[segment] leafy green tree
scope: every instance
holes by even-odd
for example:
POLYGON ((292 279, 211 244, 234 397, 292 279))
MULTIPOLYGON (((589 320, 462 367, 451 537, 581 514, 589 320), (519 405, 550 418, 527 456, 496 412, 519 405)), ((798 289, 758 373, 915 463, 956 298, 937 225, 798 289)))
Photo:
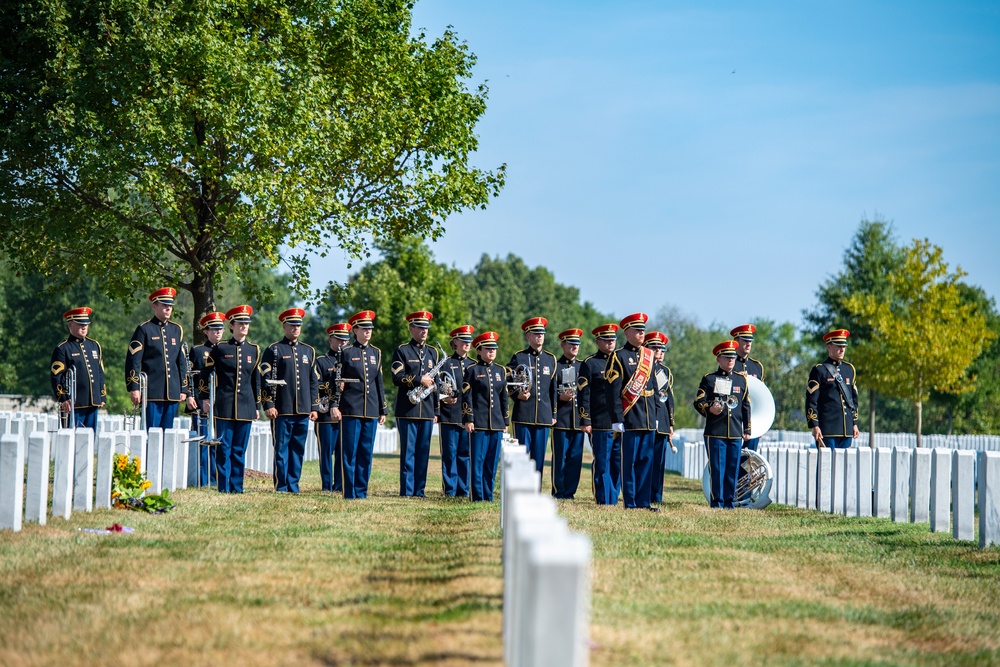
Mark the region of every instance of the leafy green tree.
MULTIPOLYGON (((883 301, 888 301, 894 297, 887 275, 902 259, 902 251, 895 241, 892 224, 877 216, 875 220, 862 220, 843 258, 843 270, 820 285, 817 291, 818 304, 815 309, 803 313, 807 333, 814 341, 816 359, 824 356, 821 336, 833 328, 846 328, 852 332, 851 345, 871 339, 872 333, 866 321, 856 316, 846 303, 853 295, 864 294, 883 301)), ((862 383, 869 386, 867 401, 870 436, 874 436, 875 424, 876 388, 882 382, 871 382, 874 369, 861 367, 857 369, 862 383)), ((859 414, 863 408, 859 405, 859 414)))
POLYGON ((61 285, 72 285, 87 274, 107 294, 121 301, 165 283, 191 292, 191 323, 216 306, 217 280, 232 271, 250 294, 267 286, 252 283, 260 268, 273 268, 285 248, 295 290, 305 296, 310 256, 340 245, 354 258, 368 254, 366 238, 438 237, 448 214, 485 205, 502 187, 505 170, 482 171, 469 164, 478 142, 473 128, 486 109, 486 86, 466 87, 476 58, 451 30, 432 41, 411 32, 411 3, 406 0, 302 0, 180 0, 161 4, 138 0, 27 0, 0 7, 0 217, 0 248, 18 269, 34 271, 61 285))
POLYGON ((871 336, 854 347, 853 356, 868 372, 867 381, 883 392, 913 401, 916 408, 917 444, 921 443, 923 402, 927 401, 932 390, 944 393, 962 393, 974 390, 974 378, 967 377, 966 370, 996 336, 990 329, 985 314, 964 298, 959 279, 966 274, 958 267, 952 273, 944 261, 942 249, 925 240, 915 240, 913 245, 904 249, 902 261, 890 270, 887 277, 893 298, 885 302, 872 294, 854 294, 844 304, 871 332, 871 336))

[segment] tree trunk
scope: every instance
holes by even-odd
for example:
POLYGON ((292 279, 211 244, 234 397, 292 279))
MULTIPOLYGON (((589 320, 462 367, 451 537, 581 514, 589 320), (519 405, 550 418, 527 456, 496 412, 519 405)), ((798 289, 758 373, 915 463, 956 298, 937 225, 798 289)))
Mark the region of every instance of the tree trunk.
POLYGON ((922 401, 918 400, 915 402, 917 419, 916 434, 916 447, 922 447, 922 401))
POLYGON ((192 334, 191 338, 194 345, 202 342, 199 334, 199 323, 202 317, 216 308, 214 297, 214 276, 209 274, 202 274, 195 272, 191 284, 191 291, 194 303, 192 334))
POLYGON ((875 436, 875 418, 876 414, 875 401, 876 393, 874 389, 869 389, 869 447, 873 449, 876 447, 875 436))

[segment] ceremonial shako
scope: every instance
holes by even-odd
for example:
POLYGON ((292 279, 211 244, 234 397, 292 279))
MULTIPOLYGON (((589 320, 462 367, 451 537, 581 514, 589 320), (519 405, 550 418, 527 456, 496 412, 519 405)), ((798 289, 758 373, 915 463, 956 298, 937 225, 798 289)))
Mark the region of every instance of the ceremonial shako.
POLYGON ((661 349, 669 342, 669 338, 661 332, 657 331, 646 332, 644 342, 644 346, 654 349, 661 349))
POLYGON ((542 317, 532 317, 522 323, 521 328, 524 333, 545 333, 548 322, 546 318, 542 317))
POLYGON ((299 308, 291 308, 282 312, 278 317, 279 322, 283 324, 296 325, 301 325, 306 312, 299 308))
POLYGON ((729 335, 736 339, 740 339, 752 341, 756 330, 756 327, 752 324, 743 324, 731 330, 729 335))
POLYGON ((490 330, 479 335, 474 339, 472 345, 478 349, 498 349, 499 334, 490 330))
POLYGON ((90 314, 93 312, 91 308, 87 307, 78 307, 65 312, 63 318, 65 322, 74 322, 78 324, 90 324, 90 314))
POLYGON ((570 344, 579 345, 583 334, 583 329, 572 328, 560 333, 558 337, 561 342, 565 342, 570 344))
POLYGON ((823 341, 828 344, 843 346, 847 346, 847 340, 850 335, 849 331, 845 329, 836 329, 829 332, 823 336, 823 341))
POLYGON ((225 318, 231 322, 250 322, 253 312, 253 308, 248 305, 239 305, 227 311, 225 318))
POLYGON ((718 344, 713 349, 713 356, 719 357, 720 356, 735 358, 737 356, 736 351, 738 344, 734 340, 729 340, 718 344))
POLYGON ((165 287, 157 290, 150 294, 148 298, 151 302, 166 305, 174 305, 174 299, 177 293, 177 290, 171 287, 165 287))
POLYGON ((433 314, 428 311, 417 311, 406 316, 406 319, 409 325, 424 328, 429 328, 430 322, 433 318, 433 314))
POLYGON ((639 312, 627 316, 620 321, 620 326, 622 330, 632 329, 645 330, 645 326, 649 318, 647 314, 639 312))
POLYGON ((345 341, 349 340, 351 325, 346 323, 337 323, 327 328, 326 332, 328 336, 336 338, 345 341))
POLYGON ((591 333, 598 339, 609 340, 616 340, 617 336, 617 332, 619 329, 619 325, 614 323, 607 323, 594 328, 591 333))
POLYGON ((375 311, 369 310, 365 310, 357 313, 349 318, 348 322, 352 327, 365 328, 374 328, 373 322, 376 317, 375 311))
POLYGON ((454 329, 450 333, 450 338, 453 340, 457 340, 467 342, 471 342, 473 339, 473 334, 475 330, 475 327, 471 325, 464 325, 454 329))
POLYGON ((223 329, 226 317, 224 313, 216 311, 206 313, 199 321, 199 327, 204 330, 213 329, 223 329))

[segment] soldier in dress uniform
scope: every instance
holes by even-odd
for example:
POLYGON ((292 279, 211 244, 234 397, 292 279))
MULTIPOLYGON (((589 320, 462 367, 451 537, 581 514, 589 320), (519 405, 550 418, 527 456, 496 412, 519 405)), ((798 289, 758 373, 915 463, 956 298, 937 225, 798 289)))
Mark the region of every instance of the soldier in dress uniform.
POLYGON ((469 497, 470 451, 470 436, 463 427, 461 401, 465 370, 476 363, 467 356, 471 346, 475 329, 472 325, 463 325, 450 332, 450 345, 454 352, 447 360, 441 370, 441 378, 449 377, 455 393, 452 397, 439 397, 439 419, 443 493, 448 496, 469 497))
POLYGON ((319 402, 315 349, 307 344, 299 341, 305 310, 291 307, 278 315, 284 331, 284 338, 268 347, 261 362, 262 396, 266 416, 272 420, 272 434, 274 442, 274 486, 276 491, 298 493, 301 470, 310 423, 317 421, 319 402))
POLYGON ((343 473, 344 497, 348 499, 367 498, 372 458, 377 426, 385 423, 386 413, 386 402, 381 365, 382 359, 381 350, 370 344, 376 312, 364 309, 348 319, 355 337, 354 343, 342 349, 342 376, 346 379, 355 379, 359 381, 345 384, 340 403, 342 418, 343 473))
POLYGON ((493 501, 495 475, 499 458, 502 435, 509 425, 506 379, 507 369, 495 363, 499 337, 496 332, 488 331, 476 337, 472 344, 477 348, 478 362, 465 370, 462 392, 462 409, 464 426, 471 439, 471 482, 470 493, 472 501, 493 501))
MULTIPOLYGON (((197 396, 208 395, 208 381, 202 378, 202 374, 212 349, 221 342, 225 331, 225 313, 214 311, 206 314, 200 319, 199 324, 206 338, 205 343, 192 347, 189 353, 190 373, 196 378, 192 393, 188 397, 188 410, 195 415, 197 428, 193 429, 204 438, 208 438, 208 412, 201 416, 197 396)), ((200 486, 206 486, 217 482, 217 475, 211 449, 207 446, 200 446, 200 486)))
POLYGON ((581 423, 577 398, 579 380, 582 375, 582 362, 577 359, 583 329, 572 328, 558 334, 563 354, 557 362, 556 374, 557 396, 557 420, 553 430, 553 445, 551 475, 552 493, 554 497, 562 499, 573 499, 578 486, 582 467, 584 433, 581 429, 581 423))
POLYGON ((439 415, 438 400, 435 389, 435 380, 429 373, 438 364, 438 351, 426 343, 433 314, 428 311, 417 311, 406 316, 411 340, 395 349, 391 363, 392 381, 397 388, 395 414, 400 443, 399 476, 400 496, 424 497, 432 431, 439 415), (421 387, 427 394, 415 403, 410 400, 410 392, 419 391, 421 387))
POLYGON ((525 446, 538 471, 542 472, 545 461, 545 452, 550 430, 556 423, 556 383, 555 379, 556 357, 543 349, 547 319, 543 317, 531 317, 521 325, 529 347, 513 354, 508 368, 512 371, 520 365, 525 365, 531 372, 532 387, 509 389, 513 400, 512 420, 516 439, 525 446))
POLYGON ((621 459, 622 491, 625 508, 643 508, 656 512, 660 510, 651 506, 650 497, 657 410, 656 385, 653 373, 653 352, 643 346, 648 315, 644 313, 634 313, 621 320, 620 325, 628 342, 609 358, 605 374, 607 382, 606 395, 612 417, 612 429, 622 434, 621 459))
POLYGON ((213 375, 216 388, 214 410, 216 436, 219 443, 216 447, 216 463, 218 479, 218 490, 223 493, 242 493, 245 467, 245 454, 254 421, 258 419, 261 402, 260 346, 247 340, 253 308, 248 305, 239 305, 227 311, 226 316, 231 334, 230 338, 211 349, 198 382, 198 392, 204 413, 210 412, 208 385, 213 375))
POLYGON ((694 402, 695 409, 706 418, 705 435, 708 451, 710 474, 711 506, 733 510, 742 445, 749 437, 751 429, 751 407, 747 390, 746 375, 733 371, 738 344, 733 339, 716 345, 713 350, 719 365, 717 370, 704 376, 699 386, 694 402))
POLYGON ((856 374, 854 366, 844 360, 849 331, 845 329, 835 329, 822 336, 829 355, 824 362, 813 367, 809 376, 806 393, 806 412, 807 422, 818 447, 848 448, 859 434, 858 424, 858 393, 856 385, 856 374))
POLYGON ((324 491, 342 492, 342 467, 341 416, 339 403, 344 384, 341 380, 341 349, 349 344, 351 326, 346 323, 337 323, 327 328, 329 348, 325 355, 318 357, 316 364, 319 381, 318 387, 321 403, 326 400, 326 410, 320 410, 317 422, 317 438, 319 443, 321 484, 324 491))
POLYGON ((92 308, 80 307, 65 312, 63 317, 69 331, 69 336, 53 350, 51 361, 51 382, 53 393, 62 413, 68 414, 73 411, 75 423, 67 424, 69 428, 90 428, 96 432, 98 409, 106 404, 106 394, 102 350, 100 344, 87 336, 92 308), (75 369, 75 386, 71 390, 69 369, 75 369), (75 400, 71 400, 71 391, 75 391, 75 400))
POLYGON ((672 389, 673 377, 669 368, 664 365, 665 347, 670 340, 664 333, 657 331, 646 332, 644 345, 654 352, 653 376, 657 387, 656 404, 657 413, 653 455, 653 469, 651 481, 651 502, 662 504, 666 453, 667 447, 676 452, 672 442, 674 427, 674 399, 672 389))
POLYGON ((599 351, 582 361, 578 396, 581 430, 589 436, 594 458, 592 465, 593 488, 596 504, 615 505, 618 500, 621 484, 620 468, 621 460, 621 440, 612 429, 611 413, 607 397, 607 383, 605 376, 608 360, 616 350, 616 337, 619 325, 615 323, 607 323, 591 330, 599 351))
MULTIPOLYGON (((738 345, 736 350, 737 354, 734 372, 741 373, 755 377, 759 380, 763 381, 764 370, 761 362, 749 356, 752 346, 756 327, 751 324, 743 324, 731 330, 730 334, 738 345)), ((760 437, 748 440, 742 444, 744 448, 757 451, 760 437)))
POLYGON ((126 383, 133 405, 138 407, 142 400, 140 388, 140 374, 145 373, 147 377, 147 408, 145 416, 147 428, 172 428, 179 401, 185 403, 188 391, 187 382, 188 361, 185 348, 183 327, 169 319, 172 313, 176 292, 175 288, 165 287, 155 291, 149 296, 154 316, 137 327, 132 336, 125 362, 126 383))

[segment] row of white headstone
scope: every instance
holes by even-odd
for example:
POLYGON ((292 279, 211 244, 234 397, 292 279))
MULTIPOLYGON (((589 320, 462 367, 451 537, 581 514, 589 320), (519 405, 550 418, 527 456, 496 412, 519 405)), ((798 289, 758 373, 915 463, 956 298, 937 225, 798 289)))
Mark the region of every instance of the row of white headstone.
MULTIPOLYGON (((979 546, 1000 545, 1000 452, 917 448, 886 448, 810 449, 764 446, 758 451, 769 463, 773 476, 770 497, 772 502, 849 516, 889 518, 896 522, 929 523, 931 532, 951 532, 956 540, 975 540, 975 505, 979 504, 979 546)), ((704 444, 688 442, 674 455, 668 454, 670 468, 690 479, 702 479, 708 459, 704 444)))
MULTIPOLYGON (((922 436, 922 447, 930 449, 946 449, 988 451, 1000 451, 1000 435, 955 435, 929 434, 922 436)), ((809 448, 815 447, 815 441, 810 431, 773 430, 766 433, 761 439, 761 445, 809 448)), ((893 448, 899 447, 913 449, 917 448, 917 439, 915 433, 875 433, 876 447, 893 448)), ((675 441, 701 442, 703 438, 703 429, 686 428, 676 430, 675 441)), ((854 439, 853 447, 868 447, 869 439, 869 432, 862 432, 859 437, 854 439)))
POLYGON ((541 477, 523 445, 509 439, 502 446, 501 483, 501 511, 503 582, 503 652, 507 667, 584 667, 589 664, 590 575, 592 554, 591 542, 588 536, 570 531, 565 519, 557 515, 556 500, 540 493, 541 477))
POLYGON ((69 519, 73 511, 91 512, 95 507, 112 507, 112 473, 116 453, 139 458, 141 470, 152 485, 148 492, 156 494, 165 489, 172 491, 198 485, 200 477, 199 442, 189 442, 188 431, 181 429, 105 432, 95 440, 93 430, 82 429, 61 429, 51 433, 45 430, 36 430, 28 434, 23 431, 0 435, 0 528, 20 531, 24 521, 46 524, 48 515, 69 519), (48 498, 50 480, 52 484, 51 507, 48 498), (51 481, 49 477, 50 460, 54 461, 51 481))

